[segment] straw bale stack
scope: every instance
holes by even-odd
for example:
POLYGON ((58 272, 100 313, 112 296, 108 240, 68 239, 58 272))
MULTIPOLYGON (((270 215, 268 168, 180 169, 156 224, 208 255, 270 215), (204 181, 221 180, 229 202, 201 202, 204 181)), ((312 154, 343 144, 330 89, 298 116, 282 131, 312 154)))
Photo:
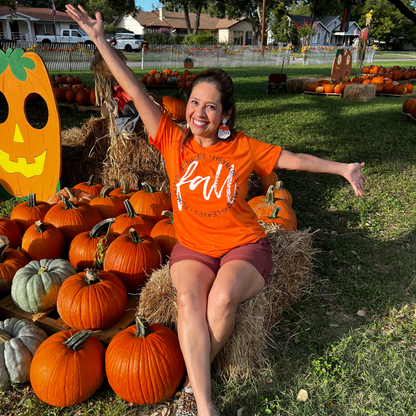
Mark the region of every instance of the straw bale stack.
POLYGON ((106 117, 100 118, 91 118, 85 122, 81 129, 74 129, 62 132, 63 154, 63 162, 62 185, 67 186, 72 186, 87 179, 92 175, 101 182, 109 185, 120 186, 120 180, 125 179, 131 188, 139 189, 142 182, 148 182, 157 189, 164 184, 168 187, 168 180, 163 159, 159 151, 152 145, 148 144, 148 134, 140 119, 133 134, 119 134, 116 141, 111 139, 109 121, 106 117))
MULTIPOLYGON (((315 251, 312 247, 312 234, 308 230, 292 232, 286 232, 274 225, 263 224, 272 248, 273 267, 270 278, 265 287, 259 294, 238 306, 235 328, 230 338, 215 359, 214 366, 218 374, 227 380, 232 380, 244 378, 250 373, 258 373, 264 371, 268 366, 267 348, 270 342, 272 329, 282 312, 294 304, 307 289, 311 280, 313 267, 312 262, 315 251)), ((169 273, 169 266, 167 265, 154 271, 142 290, 136 314, 143 316, 149 323, 159 323, 176 330, 177 314, 177 304, 176 291, 171 281, 169 273)))
POLYGON ((299 77, 297 78, 291 78, 287 80, 287 86, 288 92, 302 93, 307 90, 307 88, 308 84, 322 80, 330 79, 331 78, 313 77, 299 77))
POLYGON ((365 101, 372 99, 376 97, 376 85, 372 84, 349 84, 345 86, 343 98, 352 100, 365 101))

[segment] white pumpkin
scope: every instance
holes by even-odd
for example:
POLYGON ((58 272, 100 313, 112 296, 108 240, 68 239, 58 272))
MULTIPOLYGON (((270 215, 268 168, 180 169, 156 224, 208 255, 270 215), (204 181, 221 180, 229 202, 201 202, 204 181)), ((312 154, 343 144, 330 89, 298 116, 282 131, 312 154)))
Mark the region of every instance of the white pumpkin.
POLYGON ((34 260, 22 268, 17 271, 12 281, 11 294, 12 299, 16 306, 29 313, 37 313, 45 311, 56 306, 58 292, 63 282, 69 277, 77 273, 76 269, 69 261, 62 259, 43 259, 39 261, 34 260))
POLYGON ((19 384, 28 382, 30 379, 30 368, 33 356, 40 345, 48 337, 45 332, 30 321, 25 319, 9 318, 4 321, 0 321, 0 390, 4 391, 10 388, 12 384, 18 383, 19 384))

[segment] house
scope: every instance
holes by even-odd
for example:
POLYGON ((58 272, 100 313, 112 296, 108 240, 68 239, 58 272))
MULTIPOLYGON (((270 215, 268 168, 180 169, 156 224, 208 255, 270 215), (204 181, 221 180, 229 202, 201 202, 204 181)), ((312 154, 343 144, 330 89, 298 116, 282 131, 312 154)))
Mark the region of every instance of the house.
MULTIPOLYGON (((183 12, 170 12, 161 7, 158 11, 146 12, 141 11, 135 14, 128 14, 121 17, 113 23, 118 27, 132 31, 136 34, 143 35, 154 32, 162 28, 166 28, 170 34, 174 36, 179 34, 186 35, 187 31, 185 16, 183 12)), ((239 45, 253 45, 257 46, 260 45, 260 37, 255 35, 255 33, 260 33, 259 27, 247 18, 233 19, 222 19, 211 16, 207 14, 201 14, 198 30, 207 32, 216 35, 219 43, 223 43, 239 45)), ((189 13, 191 29, 194 28, 197 14, 193 13, 189 13)))
POLYGON ((56 11, 56 16, 53 16, 52 9, 47 8, 17 7, 16 12, 12 13, 9 8, 4 6, 0 8, 0 34, 8 38, 15 40, 20 40, 34 42, 36 35, 52 35, 59 34, 62 29, 75 29, 79 28, 78 24, 65 12, 56 11))
MULTIPOLYGON (((360 33, 361 29, 355 21, 350 21, 348 32, 340 31, 342 19, 339 15, 337 16, 327 16, 323 18, 319 18, 314 21, 314 25, 316 26, 316 32, 314 36, 311 36, 309 44, 310 47, 324 47, 352 46, 355 39, 357 39, 360 33)), ((310 16, 306 16, 286 15, 289 20, 289 25, 296 25, 310 22, 310 16)), ((273 38, 270 32, 268 32, 268 41, 273 44, 273 38)))

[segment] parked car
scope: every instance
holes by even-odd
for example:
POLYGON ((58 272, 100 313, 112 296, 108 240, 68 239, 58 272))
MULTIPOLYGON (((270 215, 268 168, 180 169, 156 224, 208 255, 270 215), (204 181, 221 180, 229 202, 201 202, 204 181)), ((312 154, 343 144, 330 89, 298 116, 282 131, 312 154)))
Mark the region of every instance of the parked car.
POLYGON ((8 38, 4 36, 0 36, 0 49, 7 48, 11 46, 15 47, 16 41, 8 38))
POLYGON ((116 33, 114 37, 111 38, 109 42, 113 47, 117 49, 124 50, 127 52, 140 51, 144 41, 142 37, 139 35, 124 33, 116 33))

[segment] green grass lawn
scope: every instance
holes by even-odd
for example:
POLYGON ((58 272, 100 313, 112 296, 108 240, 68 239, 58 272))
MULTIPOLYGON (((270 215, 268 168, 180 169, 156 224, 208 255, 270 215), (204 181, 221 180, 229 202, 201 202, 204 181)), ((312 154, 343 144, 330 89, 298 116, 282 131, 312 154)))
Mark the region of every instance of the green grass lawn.
MULTIPOLYGON (((286 171, 276 172, 293 196, 293 207, 297 215, 299 229, 309 229, 314 232, 314 247, 319 250, 315 257, 315 277, 309 292, 277 321, 269 352, 272 364, 266 373, 233 383, 227 383, 213 376, 213 391, 222 415, 236 415, 240 408, 244 416, 271 414, 308 416, 323 415, 410 415, 416 412, 416 127, 401 112, 406 97, 379 97, 365 102, 351 101, 338 98, 274 92, 266 95, 269 74, 280 73, 280 68, 227 68, 235 83, 238 116, 237 127, 253 137, 282 146, 292 152, 309 153, 323 158, 344 162, 365 161, 364 173, 368 178, 365 195, 357 198, 348 183, 341 177, 286 171), (305 389, 310 397, 305 403, 295 400, 300 389, 305 389)), ((117 398, 108 386, 103 387, 87 401, 73 408, 57 409, 40 402, 28 386, 17 386, 12 392, 0 393, 0 406, 6 415, 152 415, 165 406, 142 407, 128 404, 117 398)), ((284 68, 288 77, 330 75, 331 65, 307 65, 294 64, 284 68)), ((62 125, 66 128, 82 123, 77 112, 65 109, 61 114, 62 125)), ((0 215, 7 216, 12 206, 10 202, 1 204, 0 215)), ((402 60, 383 64, 409 67, 413 62, 402 60)), ((156 91, 157 96, 174 94, 172 90, 156 91)), ((79 73, 84 79, 92 76, 79 73)), ((136 70, 138 76, 146 71, 136 70)))

